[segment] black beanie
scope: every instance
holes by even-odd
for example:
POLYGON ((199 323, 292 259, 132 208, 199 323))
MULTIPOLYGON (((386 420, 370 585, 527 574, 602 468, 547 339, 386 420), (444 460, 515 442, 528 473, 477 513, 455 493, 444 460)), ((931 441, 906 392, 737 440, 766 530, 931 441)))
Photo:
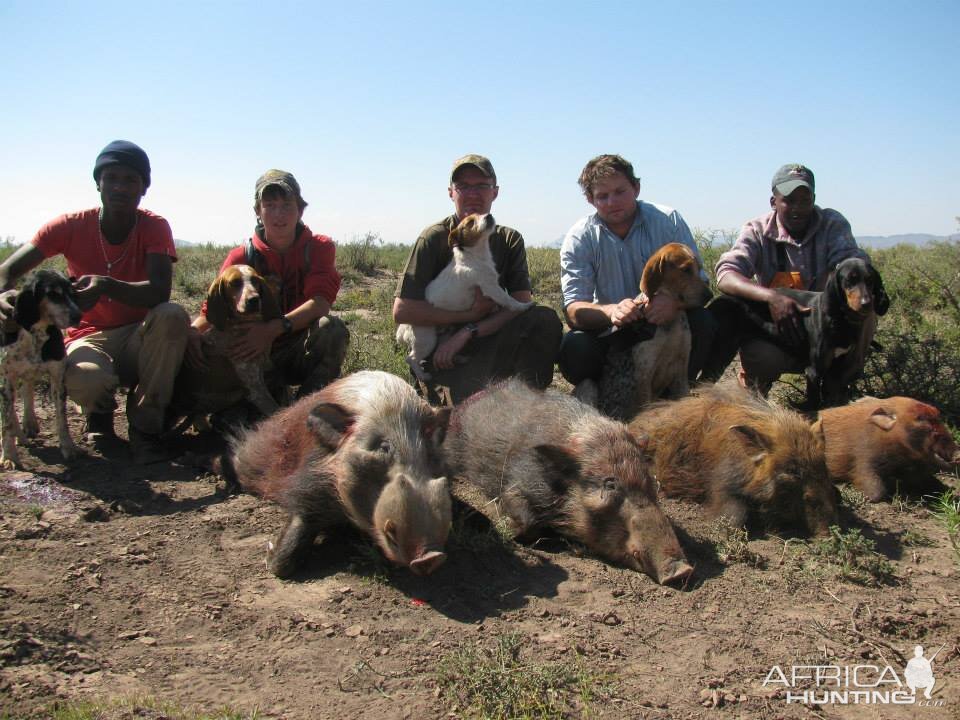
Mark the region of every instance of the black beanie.
POLYGON ((99 185, 99 178, 102 171, 107 165, 120 164, 129 167, 137 171, 142 177, 145 190, 150 184, 150 163, 145 151, 135 144, 124 140, 115 140, 107 145, 97 157, 93 172, 94 179, 99 185))

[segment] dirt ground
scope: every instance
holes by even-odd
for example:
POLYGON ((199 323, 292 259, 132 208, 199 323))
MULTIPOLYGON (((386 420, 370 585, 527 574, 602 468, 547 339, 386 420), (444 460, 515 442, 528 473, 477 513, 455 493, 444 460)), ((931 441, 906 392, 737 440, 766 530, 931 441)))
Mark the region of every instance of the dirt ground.
MULTIPOLYGON (((280 582, 265 570, 265 547, 284 519, 277 507, 249 495, 225 496, 216 478, 184 463, 142 467, 90 453, 68 467, 61 462, 46 405, 41 408, 42 438, 20 451, 25 470, 0 473, 0 714, 40 718, 53 700, 151 696, 210 711, 225 705, 266 718, 436 718, 468 715, 453 691, 440 689, 434 669, 460 647, 491 646, 502 636, 519 633, 525 663, 573 663, 605 679, 588 706, 574 699, 570 715, 617 718, 816 718, 960 717, 960 598, 957 563, 943 527, 918 503, 866 505, 845 516, 892 561, 894 578, 878 587, 863 586, 803 565, 803 544, 760 532, 750 538, 749 548, 760 560, 722 562, 713 538, 717 529, 689 505, 665 500, 696 574, 685 589, 662 588, 645 576, 606 565, 558 539, 531 547, 484 541, 483 516, 460 506, 446 564, 427 579, 385 566, 365 539, 344 535, 317 546, 308 573, 280 582), (795 665, 892 667, 900 678, 918 643, 929 657, 942 646, 932 666, 937 683, 926 706, 789 703, 784 682, 763 683, 775 665, 788 676, 795 665)), ((207 439, 188 435, 183 450, 203 451, 207 439)), ((864 683, 875 682, 878 672, 865 670, 864 683)))

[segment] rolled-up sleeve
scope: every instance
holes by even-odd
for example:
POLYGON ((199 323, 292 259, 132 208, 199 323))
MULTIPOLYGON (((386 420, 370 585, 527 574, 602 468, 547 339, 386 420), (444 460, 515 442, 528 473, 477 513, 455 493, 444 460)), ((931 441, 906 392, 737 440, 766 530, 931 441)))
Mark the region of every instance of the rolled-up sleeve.
POLYGON ((579 224, 568 232, 563 241, 560 254, 561 286, 564 308, 575 302, 594 302, 596 286, 596 269, 594 265, 594 251, 586 237, 586 229, 579 224))

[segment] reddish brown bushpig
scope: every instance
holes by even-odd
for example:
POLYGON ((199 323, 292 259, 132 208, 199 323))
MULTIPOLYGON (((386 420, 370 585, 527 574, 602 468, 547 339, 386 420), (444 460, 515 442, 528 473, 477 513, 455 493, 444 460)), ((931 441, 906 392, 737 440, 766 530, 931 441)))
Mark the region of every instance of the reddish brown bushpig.
POLYGON ((886 399, 864 398, 846 406, 821 411, 813 428, 823 432, 828 470, 834 480, 851 482, 871 501, 878 502, 888 491, 887 481, 901 479, 910 484, 929 479, 933 472, 948 469, 960 462, 960 451, 947 429, 940 420, 939 412, 935 407, 907 397, 893 397, 886 399))
POLYGON ((836 492, 828 477, 822 439, 799 414, 779 407, 738 387, 706 386, 692 396, 675 402, 661 402, 642 412, 630 425, 631 429, 647 436, 654 459, 654 471, 666 495, 691 499, 706 503, 712 515, 723 515, 738 525, 744 525, 751 510, 759 510, 774 521, 805 527, 811 534, 823 534, 838 521, 836 492))
POLYGON ((444 447, 455 475, 496 501, 497 510, 507 517, 518 537, 548 526, 582 543, 599 556, 649 575, 661 583, 682 582, 692 573, 670 522, 657 503, 655 487, 642 446, 621 423, 612 420, 568 395, 534 390, 516 379, 475 394, 454 410, 444 447))
POLYGON ((370 535, 387 559, 423 576, 435 570, 446 558, 443 549, 451 522, 451 502, 447 478, 443 476, 440 446, 448 417, 447 411, 433 411, 402 379, 386 373, 366 371, 343 378, 274 415, 233 443, 232 452, 224 464, 225 474, 243 488, 279 503, 290 515, 268 555, 268 566, 278 577, 287 577, 295 571, 318 535, 338 525, 353 525, 370 535))

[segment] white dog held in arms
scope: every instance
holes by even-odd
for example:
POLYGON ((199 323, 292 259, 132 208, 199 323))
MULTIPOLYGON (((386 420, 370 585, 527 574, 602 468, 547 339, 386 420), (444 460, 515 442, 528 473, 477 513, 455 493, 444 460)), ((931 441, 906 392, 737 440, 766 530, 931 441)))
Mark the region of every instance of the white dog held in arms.
MULTIPOLYGON (((453 254, 452 260, 428 285, 425 292, 426 300, 435 306, 446 310, 461 311, 469 309, 475 300, 475 287, 502 307, 514 311, 522 311, 532 306, 534 302, 521 302, 515 299, 499 285, 498 276, 489 246, 489 239, 495 227, 495 221, 491 214, 471 214, 466 217, 450 232, 449 241, 453 254)), ((422 363, 433 351, 437 344, 437 330, 435 326, 400 324, 397 329, 396 337, 397 343, 406 343, 411 349, 406 359, 416 377, 421 381, 427 381, 431 376, 423 370, 422 363)))

